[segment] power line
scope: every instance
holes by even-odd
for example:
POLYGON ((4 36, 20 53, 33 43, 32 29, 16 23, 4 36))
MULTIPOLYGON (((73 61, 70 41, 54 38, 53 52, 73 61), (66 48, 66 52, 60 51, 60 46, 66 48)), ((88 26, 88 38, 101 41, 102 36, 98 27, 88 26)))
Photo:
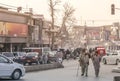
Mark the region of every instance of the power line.
MULTIPOLYGON (((18 10, 17 9, 18 7, 17 6, 13 6, 1 3, 0 4, 1 5, 7 7, 8 7, 8 9, 18 10)), ((29 10, 27 8, 23 8, 22 6, 22 10, 24 11, 28 10, 27 11, 29 10)))
POLYGON ((81 21, 94 22, 107 22, 116 21, 120 21, 120 19, 113 19, 111 20, 112 19, 107 20, 105 19, 99 20, 100 19, 96 20, 92 19, 94 20, 81 20, 77 19, 77 21, 81 21))

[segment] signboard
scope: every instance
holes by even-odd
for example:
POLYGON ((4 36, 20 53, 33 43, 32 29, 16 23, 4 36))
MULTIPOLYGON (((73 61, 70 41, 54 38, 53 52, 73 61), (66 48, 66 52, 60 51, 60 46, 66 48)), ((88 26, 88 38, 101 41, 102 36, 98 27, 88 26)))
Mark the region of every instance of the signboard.
POLYGON ((106 54, 105 49, 104 47, 96 47, 97 51, 98 54, 104 56, 106 54))
POLYGON ((1 36, 5 36, 18 37, 26 37, 28 33, 28 26, 25 24, 12 23, 0 22, 0 34, 1 36))

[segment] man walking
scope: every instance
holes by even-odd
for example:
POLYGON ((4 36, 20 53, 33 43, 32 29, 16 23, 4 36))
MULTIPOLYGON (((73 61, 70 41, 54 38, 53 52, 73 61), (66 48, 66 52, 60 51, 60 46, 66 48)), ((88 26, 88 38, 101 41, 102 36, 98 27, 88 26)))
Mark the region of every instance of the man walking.
POLYGON ((81 74, 82 72, 81 76, 83 76, 85 73, 86 78, 88 76, 88 72, 89 60, 89 53, 86 53, 86 49, 83 49, 82 52, 79 57, 79 61, 81 68, 81 74))
POLYGON ((101 57, 97 52, 96 50, 92 57, 92 60, 95 72, 96 77, 100 76, 99 75, 100 67, 101 57))

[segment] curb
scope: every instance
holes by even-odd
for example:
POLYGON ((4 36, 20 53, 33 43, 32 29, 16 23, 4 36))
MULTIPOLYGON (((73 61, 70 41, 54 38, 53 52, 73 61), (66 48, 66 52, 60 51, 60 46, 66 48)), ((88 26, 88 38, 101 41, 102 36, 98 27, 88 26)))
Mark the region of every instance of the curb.
POLYGON ((115 68, 111 70, 113 71, 111 72, 120 73, 120 69, 119 68, 115 68))
POLYGON ((51 64, 47 64, 37 65, 29 66, 25 66, 26 72, 28 72, 39 71, 52 69, 59 68, 64 68, 64 66, 62 64, 58 63, 53 63, 51 64))

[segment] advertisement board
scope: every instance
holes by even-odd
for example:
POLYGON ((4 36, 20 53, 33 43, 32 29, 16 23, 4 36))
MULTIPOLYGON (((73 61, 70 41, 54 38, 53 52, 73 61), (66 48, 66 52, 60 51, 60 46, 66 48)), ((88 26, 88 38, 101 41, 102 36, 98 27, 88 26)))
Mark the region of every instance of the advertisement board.
POLYGON ((3 36, 17 37, 26 37, 28 33, 28 26, 25 24, 12 23, 4 22, 0 22, 0 35, 3 36))

